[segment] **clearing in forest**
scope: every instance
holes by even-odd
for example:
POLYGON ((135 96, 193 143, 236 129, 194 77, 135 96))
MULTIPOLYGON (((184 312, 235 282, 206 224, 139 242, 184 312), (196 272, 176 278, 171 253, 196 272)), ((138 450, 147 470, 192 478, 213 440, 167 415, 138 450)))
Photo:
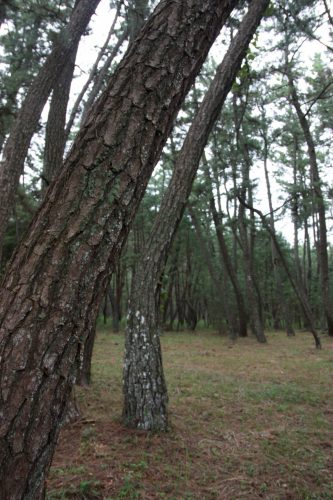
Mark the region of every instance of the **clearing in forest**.
POLYGON ((332 388, 333 340, 323 337, 323 350, 315 350, 310 334, 300 333, 294 338, 288 338, 282 333, 268 333, 268 345, 260 345, 253 339, 241 339, 235 344, 211 332, 187 333, 167 333, 162 336, 163 358, 169 391, 171 428, 167 434, 147 434, 141 431, 126 429, 121 425, 123 336, 100 329, 96 343, 93 365, 93 383, 88 389, 76 388, 76 396, 83 414, 80 420, 63 428, 47 483, 47 499, 54 499, 252 499, 333 499, 333 392, 332 388))

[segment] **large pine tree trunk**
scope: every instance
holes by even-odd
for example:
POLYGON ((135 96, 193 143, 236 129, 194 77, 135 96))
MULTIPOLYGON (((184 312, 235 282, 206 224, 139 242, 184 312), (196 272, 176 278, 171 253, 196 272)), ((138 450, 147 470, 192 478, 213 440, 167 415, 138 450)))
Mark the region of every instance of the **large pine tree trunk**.
POLYGON ((251 39, 268 4, 267 0, 254 0, 252 4, 216 75, 194 119, 175 164, 171 181, 162 201, 160 209, 136 268, 129 305, 130 310, 126 332, 126 342, 124 370, 124 419, 126 424, 140 428, 165 430, 167 426, 167 417, 166 410, 167 396, 162 364, 158 330, 160 293, 160 278, 163 272, 170 247, 182 216, 203 151, 213 126, 218 116, 245 54, 251 39))
POLYGON ((118 257, 150 176, 168 136, 176 115, 215 38, 237 0, 185 0, 180 3, 162 0, 134 43, 129 48, 120 66, 85 122, 61 171, 52 185, 25 238, 17 249, 8 268, 0 294, 1 404, 2 417, 0 431, 0 498, 40 499, 42 495, 45 472, 50 464, 66 402, 75 378, 85 337, 86 318, 93 304, 102 298, 111 271, 118 257))
POLYGON ((9 137, 5 145, 3 153, 3 160, 0 165, 0 196, 1 200, 0 209, 0 262, 1 260, 1 251, 8 221, 14 205, 15 195, 18 188, 20 177, 23 172, 24 163, 29 147, 31 139, 37 128, 42 111, 51 91, 54 87, 73 52, 77 50, 77 45, 91 18, 100 0, 79 0, 74 9, 68 26, 58 37, 53 49, 29 89, 14 123, 9 137))

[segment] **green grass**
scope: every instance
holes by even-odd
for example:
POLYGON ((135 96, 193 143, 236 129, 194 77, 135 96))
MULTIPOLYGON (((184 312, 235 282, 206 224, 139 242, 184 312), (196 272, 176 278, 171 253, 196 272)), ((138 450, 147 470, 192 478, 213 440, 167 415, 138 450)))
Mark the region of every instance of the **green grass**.
POLYGON ((101 329, 98 335, 94 356, 92 385, 87 389, 77 388, 76 393, 82 412, 82 421, 64 428, 48 481, 48 498, 107 499, 227 499, 333 499, 333 404, 332 378, 333 356, 333 341, 323 337, 323 350, 316 351, 309 335, 299 334, 294 338, 288 338, 282 333, 268 333, 269 345, 260 345, 253 339, 241 339, 235 344, 211 332, 188 333, 188 332, 162 334, 163 357, 170 399, 170 432, 163 434, 152 434, 126 429, 121 425, 123 334, 116 335, 101 329))

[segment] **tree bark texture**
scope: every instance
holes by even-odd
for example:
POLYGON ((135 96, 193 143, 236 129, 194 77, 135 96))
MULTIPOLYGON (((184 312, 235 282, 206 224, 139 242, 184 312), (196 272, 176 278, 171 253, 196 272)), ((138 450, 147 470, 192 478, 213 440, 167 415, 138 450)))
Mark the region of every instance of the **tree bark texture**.
MULTIPOLYGON (((86 338, 83 349, 83 354, 82 352, 80 367, 78 371, 78 384, 83 385, 89 385, 91 381, 91 367, 92 357, 96 335, 96 326, 99 310, 100 308, 97 302, 94 306, 94 311, 90 311, 88 320, 89 324, 86 331, 86 338)), ((141 22, 138 20, 132 28, 133 39, 142 26, 144 19, 140 17, 141 22)), ((137 6, 139 13, 143 8, 141 0, 134 0, 133 5, 133 10, 137 6)), ((111 33, 114 29, 117 17, 117 13, 111 27, 109 34, 111 37, 111 33)), ((107 290, 106 288, 104 295, 107 298, 107 290)), ((118 12, 120 11, 121 3, 118 7, 118 12)), ((116 54, 113 49, 112 53, 116 54)))
POLYGON ((128 51, 104 92, 93 108, 77 138, 56 180, 51 186, 23 241, 17 249, 7 270, 0 296, 0 383, 1 422, 0 429, 0 498, 20 498, 37 500, 42 497, 45 472, 50 464, 65 406, 79 365, 91 308, 100 301, 124 242, 150 176, 168 136, 174 119, 217 34, 236 2, 216 0, 186 0, 182 2, 162 0, 128 51))
POLYGON ((85 30, 100 0, 80 0, 75 6, 68 26, 60 33, 52 51, 31 85, 23 102, 3 151, 3 159, 0 165, 0 255, 8 220, 13 208, 16 192, 18 188, 20 177, 23 172, 24 163, 29 147, 31 139, 37 128, 42 111, 51 91, 54 87, 73 52, 76 48, 81 36, 85 30))
POLYGON ((133 280, 129 305, 124 364, 124 403, 123 418, 127 425, 148 430, 155 429, 166 430, 168 421, 167 416, 167 394, 163 371, 159 332, 159 312, 161 280, 170 247, 180 222, 191 191, 193 181, 207 140, 233 82, 252 37, 268 4, 268 0, 254 0, 239 30, 219 68, 213 81, 192 123, 181 150, 177 156, 171 181, 161 203, 160 209, 139 260, 133 280))

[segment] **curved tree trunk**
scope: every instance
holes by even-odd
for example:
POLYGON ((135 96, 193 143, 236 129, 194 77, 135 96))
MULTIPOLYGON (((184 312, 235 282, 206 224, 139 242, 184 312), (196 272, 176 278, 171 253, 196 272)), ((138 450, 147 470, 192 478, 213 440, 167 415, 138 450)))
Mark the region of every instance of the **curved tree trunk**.
POLYGON ((67 400, 75 378, 85 337, 86 318, 92 306, 102 297, 153 169, 158 160, 177 113, 223 23, 237 2, 228 0, 185 0, 180 3, 162 0, 134 43, 130 47, 104 93, 96 103, 77 137, 62 169, 49 190, 24 239, 17 249, 8 268, 0 294, 0 398, 2 417, 0 428, 0 498, 40 499, 43 494, 45 473, 50 464, 67 400))
MULTIPOLYGON (((77 381, 79 385, 89 385, 91 381, 91 365, 94 346, 96 335, 96 325, 100 308, 98 302, 96 302, 87 319, 86 333, 86 337, 81 358, 77 381)), ((142 11, 141 23, 137 20, 132 27, 132 37, 134 38, 142 26, 144 21, 143 13, 142 11)), ((113 312, 118 314, 118 318, 116 319, 113 313, 113 321, 114 331, 119 331, 119 311, 119 310, 113 312)), ((143 8, 142 2, 141 0, 133 0, 133 11, 135 8, 136 3, 138 3, 138 11, 143 8)), ((115 274, 116 282, 117 283, 119 279, 118 275, 120 270, 118 264, 117 271, 115 274)), ((110 30, 110 31, 115 27, 116 17, 110 30)), ((112 52, 114 57, 116 55, 115 48, 112 52)), ((104 295, 105 297, 107 294, 107 290, 106 288, 104 295)), ((117 306, 119 306, 119 300, 117 300, 117 306)), ((83 120, 86 115, 83 113, 83 120)), ((104 298, 101 297, 100 302, 104 298)), ((120 10, 120 4, 118 8, 120 10)))
MULTIPOLYGON (((253 254, 252 235, 249 233, 245 219, 245 210, 243 205, 239 206, 238 224, 242 248, 246 281, 246 286, 248 294, 251 328, 259 343, 266 343, 267 341, 264 331, 264 324, 262 316, 262 311, 261 302, 258 289, 253 262, 253 254)), ((245 199, 247 192, 251 193, 250 176, 250 160, 247 147, 241 138, 241 143, 243 151, 242 180, 242 186, 241 190, 243 199, 245 199)), ((252 220, 250 223, 250 232, 252 229, 252 220)))
POLYGON ((238 333, 240 337, 247 337, 247 313, 240 285, 229 254, 226 242, 224 237, 219 215, 214 202, 213 194, 211 191, 210 207, 213 219, 220 251, 223 262, 233 287, 238 309, 238 333))
POLYGON ((129 304, 129 314, 126 332, 126 343, 124 369, 124 420, 127 425, 147 430, 153 429, 166 430, 168 421, 166 410, 167 398, 166 385, 164 379, 158 328, 159 322, 160 278, 163 272, 170 247, 182 216, 203 151, 211 131, 233 82, 252 37, 268 4, 268 0, 254 0, 238 32, 221 64, 211 85, 193 121, 176 161, 171 181, 162 201, 159 212, 155 220, 140 260, 137 264, 129 304))

